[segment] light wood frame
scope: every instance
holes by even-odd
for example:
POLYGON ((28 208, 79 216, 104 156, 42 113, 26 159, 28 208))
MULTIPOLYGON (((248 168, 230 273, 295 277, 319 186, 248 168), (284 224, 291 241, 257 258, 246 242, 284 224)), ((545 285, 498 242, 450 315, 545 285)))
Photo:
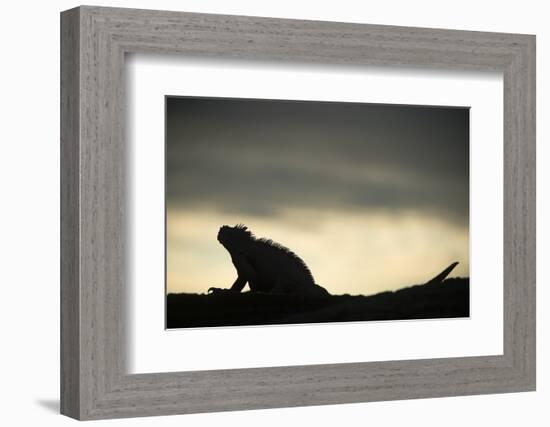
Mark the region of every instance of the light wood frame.
POLYGON ((61 13, 61 412, 78 420, 299 406, 475 394, 527 391, 535 389, 535 36, 525 35, 262 18, 83 6, 61 13), (502 71, 504 78, 504 260, 503 355, 435 359, 127 375, 125 368, 125 282, 126 272, 124 95, 124 67, 125 53, 164 53, 195 56, 356 65, 368 64, 470 70, 502 71))

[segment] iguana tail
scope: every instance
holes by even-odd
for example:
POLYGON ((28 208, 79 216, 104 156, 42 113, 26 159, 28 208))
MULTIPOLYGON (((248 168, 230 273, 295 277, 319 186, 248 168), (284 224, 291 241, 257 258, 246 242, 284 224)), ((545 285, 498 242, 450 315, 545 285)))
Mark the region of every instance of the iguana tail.
POLYGON ((439 283, 443 282, 455 267, 459 264, 458 262, 454 262, 436 276, 424 284, 432 284, 439 283))

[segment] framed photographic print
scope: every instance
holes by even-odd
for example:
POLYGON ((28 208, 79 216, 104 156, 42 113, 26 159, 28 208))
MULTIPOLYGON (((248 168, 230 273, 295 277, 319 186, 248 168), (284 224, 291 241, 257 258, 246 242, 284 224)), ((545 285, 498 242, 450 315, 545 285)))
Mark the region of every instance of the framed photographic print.
POLYGON ((468 265, 469 108, 458 108, 254 99, 166 97, 166 244, 167 328, 433 318, 469 316, 468 265), (230 284, 225 251, 215 251, 218 243, 228 252, 237 276, 230 284), (279 240, 301 248, 308 254, 304 259, 283 244, 279 240), (421 283, 430 273, 424 286, 390 293, 406 284, 421 283), (281 236, 278 240, 256 237, 249 225, 271 236, 281 236), (462 277, 444 281, 457 265, 462 277), (225 280, 227 288, 210 287, 206 284, 225 280), (439 262, 442 272, 433 273, 439 262))
POLYGON ((82 6, 61 14, 61 157, 62 165, 61 412, 78 420, 236 410, 535 390, 535 36, 82 6))

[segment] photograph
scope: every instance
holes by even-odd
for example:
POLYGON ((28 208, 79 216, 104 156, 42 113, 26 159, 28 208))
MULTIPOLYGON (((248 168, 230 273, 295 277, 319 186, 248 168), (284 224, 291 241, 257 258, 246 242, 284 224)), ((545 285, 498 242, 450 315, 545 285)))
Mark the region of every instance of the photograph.
POLYGON ((394 105, 348 102, 165 96, 165 171, 166 329, 209 327, 401 320, 469 317, 469 107, 457 106, 394 105))

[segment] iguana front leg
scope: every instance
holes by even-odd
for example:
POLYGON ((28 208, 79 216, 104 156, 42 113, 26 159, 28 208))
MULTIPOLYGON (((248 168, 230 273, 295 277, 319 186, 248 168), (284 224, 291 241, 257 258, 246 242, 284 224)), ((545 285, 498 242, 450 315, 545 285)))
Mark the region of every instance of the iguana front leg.
POLYGON ((237 255, 232 255, 232 260, 235 267, 237 271, 238 276, 232 286, 228 289, 218 288, 212 287, 208 289, 208 293, 233 292, 238 293, 242 291, 248 281, 248 278, 253 276, 254 272, 249 262, 246 257, 239 254, 235 254, 237 255))
POLYGON ((252 268, 250 264, 245 257, 239 254, 231 257, 234 266, 237 271, 237 278, 233 284, 230 289, 216 288, 212 288, 208 289, 208 293, 233 292, 238 293, 242 291, 248 281, 248 277, 253 273, 252 268))

